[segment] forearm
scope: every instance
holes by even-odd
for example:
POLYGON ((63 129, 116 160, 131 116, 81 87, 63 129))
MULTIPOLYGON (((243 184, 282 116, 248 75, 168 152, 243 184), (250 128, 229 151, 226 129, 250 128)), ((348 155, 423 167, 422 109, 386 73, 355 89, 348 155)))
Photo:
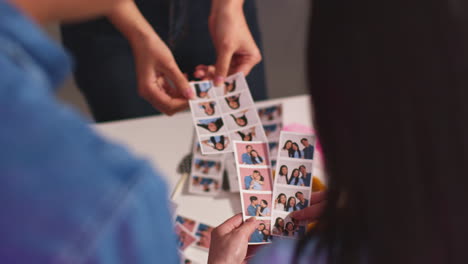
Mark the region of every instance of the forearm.
POLYGON ((216 11, 216 12, 228 10, 242 10, 243 4, 244 4, 244 0, 212 0, 211 12, 216 11))
POLYGON ((133 1, 127 1, 118 5, 108 16, 109 19, 112 23, 130 42, 137 41, 143 38, 156 35, 156 34, 151 25, 149 24, 133 1))

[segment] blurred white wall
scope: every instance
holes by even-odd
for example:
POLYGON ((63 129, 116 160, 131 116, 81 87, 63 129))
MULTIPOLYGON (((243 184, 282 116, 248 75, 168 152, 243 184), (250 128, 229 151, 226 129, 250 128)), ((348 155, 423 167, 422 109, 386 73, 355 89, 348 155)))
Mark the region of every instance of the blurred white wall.
MULTIPOLYGON (((309 11, 310 0, 258 0, 257 2, 259 15, 260 25, 263 34, 264 46, 264 52, 263 56, 266 64, 266 70, 269 93, 271 98, 275 98, 295 95, 307 93, 305 73, 305 45, 309 11)), ((87 116, 91 117, 89 110, 83 98, 71 79, 70 79, 58 93, 58 97, 79 110, 87 116)), ((47 28, 51 35, 58 39, 57 28, 54 27, 47 28)))

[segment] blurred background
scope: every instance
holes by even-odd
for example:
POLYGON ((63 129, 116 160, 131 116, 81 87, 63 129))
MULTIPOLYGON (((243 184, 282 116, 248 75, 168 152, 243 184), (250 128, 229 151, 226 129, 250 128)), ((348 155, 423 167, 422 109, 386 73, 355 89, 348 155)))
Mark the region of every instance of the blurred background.
MULTIPOLYGON (((268 90, 270 98, 275 98, 303 94, 307 93, 305 70, 305 43, 306 43, 309 6, 311 1, 305 0, 283 1, 285 0, 259 0, 257 3, 260 27, 262 32, 264 53, 263 56, 265 63, 268 90)), ((76 108, 91 120, 91 116, 85 101, 76 87, 71 78, 57 94, 60 99, 76 108)), ((57 26, 51 26, 46 29, 53 37, 59 41, 59 36, 57 26)))

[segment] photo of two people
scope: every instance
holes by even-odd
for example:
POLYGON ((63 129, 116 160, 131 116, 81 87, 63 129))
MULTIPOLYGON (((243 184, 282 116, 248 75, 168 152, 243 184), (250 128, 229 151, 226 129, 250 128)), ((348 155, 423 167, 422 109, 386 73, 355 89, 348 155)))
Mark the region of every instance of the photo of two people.
POLYGON ((251 168, 241 167, 239 169, 240 177, 243 177, 242 181, 243 185, 243 190, 264 191, 271 191, 272 187, 271 180, 271 170, 268 168, 251 168))
POLYGON ((248 192, 242 192, 243 199, 244 211, 245 216, 267 217, 271 216, 271 194, 248 192))
POLYGON ((268 152, 268 148, 266 143, 252 142, 241 142, 243 143, 236 144, 237 162, 242 165, 270 165, 270 162, 268 152))

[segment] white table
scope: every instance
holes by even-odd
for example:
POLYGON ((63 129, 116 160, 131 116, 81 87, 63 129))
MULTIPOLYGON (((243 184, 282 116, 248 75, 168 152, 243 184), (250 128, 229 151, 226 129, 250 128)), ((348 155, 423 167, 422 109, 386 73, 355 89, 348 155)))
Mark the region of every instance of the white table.
MULTIPOLYGON (((170 193, 181 177, 177 172, 177 168, 182 158, 191 152, 193 125, 190 112, 183 112, 170 117, 159 116, 108 123, 94 126, 100 133, 109 139, 127 146, 133 152, 151 162, 166 179, 170 193)), ((241 207, 239 194, 225 193, 215 198, 188 194, 186 185, 181 194, 176 197, 175 201, 178 205, 178 213, 214 226, 218 225, 228 218, 237 213, 241 212, 241 207)), ((297 123, 308 126, 312 126, 312 121, 309 96, 305 95, 261 102, 256 103, 260 105, 275 102, 283 102, 283 108, 284 124, 297 123)), ((194 258, 205 261, 208 253, 195 249, 190 249, 185 252, 194 258)), ((314 165, 314 175, 322 177, 321 166, 314 165)))

